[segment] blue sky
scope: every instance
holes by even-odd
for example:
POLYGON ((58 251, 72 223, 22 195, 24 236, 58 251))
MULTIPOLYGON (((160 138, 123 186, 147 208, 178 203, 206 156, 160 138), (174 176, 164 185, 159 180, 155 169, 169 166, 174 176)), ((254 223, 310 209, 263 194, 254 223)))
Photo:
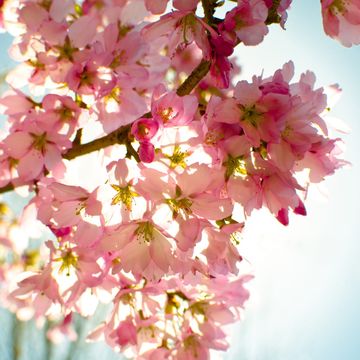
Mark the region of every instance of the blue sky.
MULTIPOLYGON (((358 360, 360 356, 360 309, 359 305, 360 285, 360 269, 359 265, 360 245, 359 217, 360 211, 359 169, 360 123, 360 66, 360 47, 346 48, 325 36, 322 29, 319 0, 294 0, 285 31, 273 25, 269 34, 260 46, 247 48, 240 46, 236 52, 243 69, 242 77, 248 79, 254 74, 270 75, 290 59, 294 61, 297 74, 309 69, 316 73, 318 86, 339 83, 343 90, 343 96, 334 109, 334 115, 344 120, 352 129, 351 134, 344 137, 347 149, 344 157, 354 165, 349 169, 343 169, 325 182, 329 194, 327 199, 312 193, 307 204, 308 217, 291 217, 289 227, 283 227, 267 213, 259 212, 250 218, 241 245, 243 255, 251 265, 255 278, 251 285, 252 295, 241 324, 232 329, 232 347, 226 358, 237 360, 358 360)), ((0 33, 0 69, 8 69, 11 65, 5 53, 11 39, 0 33)))
POLYGON ((345 121, 353 131, 344 138, 346 145, 345 158, 353 163, 352 168, 342 170, 327 180, 328 198, 317 196, 314 191, 307 204, 308 216, 304 218, 292 216, 289 228, 284 228, 264 213, 257 214, 250 219, 242 244, 243 254, 251 262, 256 279, 251 286, 253 296, 244 315, 244 322, 235 329, 233 336, 234 347, 231 352, 230 359, 259 360, 358 360, 360 356, 360 312, 359 308, 360 282, 360 271, 358 257, 360 253, 359 207, 360 193, 358 184, 360 178, 359 163, 360 116, 359 99, 360 70, 359 65, 360 47, 345 48, 323 34, 319 1, 309 0, 294 0, 285 31, 273 26, 269 35, 261 45, 253 48, 239 48, 238 56, 243 68, 243 76, 248 79, 253 74, 260 74, 263 70, 267 76, 290 59, 294 61, 297 74, 309 69, 315 72, 319 87, 339 82, 344 94, 333 110, 333 114, 345 121))

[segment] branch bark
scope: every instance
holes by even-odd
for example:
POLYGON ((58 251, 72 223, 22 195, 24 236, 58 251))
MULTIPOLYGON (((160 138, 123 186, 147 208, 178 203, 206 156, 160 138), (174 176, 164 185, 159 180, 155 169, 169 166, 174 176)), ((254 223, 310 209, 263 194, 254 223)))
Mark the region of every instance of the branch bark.
POLYGON ((178 89, 177 91, 177 95, 182 96, 184 96, 190 94, 191 92, 205 76, 206 76, 210 69, 211 63, 210 61, 203 60, 194 70, 178 89))
POLYGON ((67 151, 63 156, 64 159, 71 160, 77 157, 82 156, 101 149, 117 144, 124 144, 127 140, 131 125, 127 125, 121 127, 105 136, 85 144, 80 144, 75 146, 67 151))
POLYGON ((8 191, 13 191, 15 188, 13 184, 11 183, 9 183, 9 184, 5 186, 0 188, 0 194, 3 193, 10 192, 8 191))
POLYGON ((202 5, 204 12, 205 19, 207 23, 211 26, 211 23, 212 25, 214 19, 213 17, 214 11, 217 1, 218 0, 201 0, 202 5))

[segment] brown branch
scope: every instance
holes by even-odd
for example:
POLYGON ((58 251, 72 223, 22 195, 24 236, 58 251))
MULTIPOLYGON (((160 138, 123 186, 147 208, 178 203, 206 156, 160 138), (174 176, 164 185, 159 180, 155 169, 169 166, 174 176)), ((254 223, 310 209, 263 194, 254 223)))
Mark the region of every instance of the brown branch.
POLYGON ((9 184, 5 186, 0 188, 0 194, 3 193, 10 192, 8 191, 13 191, 15 188, 13 184, 9 183, 9 184))
POLYGON ((214 10, 216 6, 217 0, 201 0, 202 5, 206 22, 210 25, 212 24, 214 20, 213 16, 214 14, 214 10))
POLYGON ((210 61, 202 60, 200 64, 194 70, 178 89, 177 91, 177 95, 182 96, 184 96, 190 94, 191 92, 204 77, 206 76, 210 69, 211 63, 210 61))
POLYGON ((101 138, 92 141, 88 143, 82 144, 77 145, 67 151, 63 156, 64 159, 70 160, 80 156, 82 156, 101 149, 117 144, 124 144, 127 139, 130 129, 131 125, 123 126, 116 130, 101 138))
POLYGON ((77 130, 75 138, 73 141, 73 145, 80 145, 81 143, 82 133, 83 129, 81 128, 77 130))
POLYGON ((280 23, 281 21, 281 17, 278 13, 278 8, 280 4, 280 0, 274 0, 272 5, 270 9, 268 11, 268 16, 265 22, 266 25, 270 25, 274 23, 280 23))
MULTIPOLYGON (((65 159, 70 160, 116 144, 129 144, 129 133, 131 128, 131 124, 124 126, 117 129, 105 136, 84 144, 78 144, 75 142, 74 146, 61 156, 65 159)), ((203 60, 194 70, 179 88, 176 93, 180 96, 184 96, 189 94, 207 74, 210 68, 211 62, 203 60)), ((11 182, 7 185, 0 188, 0 194, 8 192, 13 190, 17 187, 27 185, 32 185, 32 183, 26 183, 13 185, 11 182)), ((137 162, 138 159, 127 146, 128 153, 136 158, 137 162)), ((150 117, 152 113, 146 113, 141 117, 150 117)))

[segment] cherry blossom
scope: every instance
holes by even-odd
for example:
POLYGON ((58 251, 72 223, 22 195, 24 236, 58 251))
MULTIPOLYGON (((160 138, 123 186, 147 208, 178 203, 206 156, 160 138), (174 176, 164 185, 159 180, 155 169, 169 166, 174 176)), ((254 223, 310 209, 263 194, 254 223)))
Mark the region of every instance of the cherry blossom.
POLYGON ((359 44, 360 14, 360 3, 356 0, 321 0, 321 4, 324 30, 327 35, 340 41, 345 47, 350 47, 354 44, 359 44))
MULTIPOLYGON (((65 337, 75 341, 77 336, 73 326, 73 315, 92 316, 101 302, 108 305, 109 313, 102 323, 87 336, 89 341, 104 339, 112 348, 132 359, 210 359, 212 351, 226 351, 229 346, 226 326, 239 320, 249 294, 247 283, 253 278, 247 272, 239 246, 247 220, 255 210, 266 208, 274 219, 287 226, 295 215, 307 216, 306 194, 312 183, 319 183, 348 163, 342 159, 341 139, 333 136, 328 129, 329 98, 326 89, 317 86, 315 74, 308 70, 294 80, 295 66, 290 60, 271 75, 257 74, 248 82, 241 77, 240 67, 232 57, 238 44, 253 46, 261 44, 273 24, 284 28, 291 0, 238 0, 224 17, 217 14, 221 1, 88 0, 84 1, 0 0, 0 27, 15 37, 9 53, 19 64, 6 75, 10 87, 0 98, 0 112, 7 118, 0 132, 0 193, 11 191, 27 196, 19 219, 2 199, 0 203, 0 297, 2 304, 23 320, 35 317, 39 324, 49 319, 56 322, 46 335, 51 341, 60 342, 65 337)), ((357 1, 324 1, 322 5, 325 32, 348 46, 359 43, 357 15, 359 6, 357 1)), ((333 84, 332 91, 339 95, 340 88, 333 84)))

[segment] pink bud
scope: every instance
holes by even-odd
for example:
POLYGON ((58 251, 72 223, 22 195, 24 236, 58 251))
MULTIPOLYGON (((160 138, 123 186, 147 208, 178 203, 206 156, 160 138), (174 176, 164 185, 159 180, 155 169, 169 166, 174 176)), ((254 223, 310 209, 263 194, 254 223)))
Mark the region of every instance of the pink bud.
POLYGON ((155 152, 154 145, 149 142, 148 142, 145 141, 140 143, 139 152, 138 150, 139 154, 140 160, 145 163, 150 163, 154 160, 155 154, 155 152))
POLYGON ((307 214, 306 208, 305 207, 302 201, 299 200, 299 202, 298 206, 294 209, 294 213, 298 215, 306 216, 307 214))
POLYGON ((71 227, 63 227, 58 229, 54 228, 51 226, 49 226, 49 229, 53 232, 56 237, 63 237, 69 235, 71 232, 71 227))
POLYGON ((279 222, 285 226, 287 226, 289 223, 288 210, 284 208, 280 209, 277 216, 276 217, 279 222))
POLYGON ((157 132, 159 128, 159 123, 153 119, 151 118, 140 118, 133 123, 131 128, 131 132, 137 140, 141 142, 148 141, 154 137, 157 132))
POLYGON ((233 52, 233 46, 230 42, 225 40, 222 36, 218 35, 217 36, 213 36, 211 39, 211 42, 213 45, 217 54, 225 56, 230 56, 233 52))

